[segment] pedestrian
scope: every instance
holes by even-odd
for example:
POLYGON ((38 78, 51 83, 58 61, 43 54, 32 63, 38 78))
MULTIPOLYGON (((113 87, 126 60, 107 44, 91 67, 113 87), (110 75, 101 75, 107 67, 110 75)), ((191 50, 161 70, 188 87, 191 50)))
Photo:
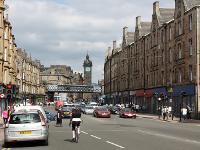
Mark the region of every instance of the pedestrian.
POLYGON ((2 116, 4 124, 4 126, 7 122, 9 117, 9 113, 7 109, 5 108, 3 112, 2 111, 2 116))
POLYGON ((163 120, 165 120, 167 111, 166 106, 164 106, 163 110, 162 108, 163 112, 163 120))
POLYGON ((187 109, 186 108, 182 108, 182 115, 184 119, 185 121, 187 117, 187 109))
POLYGON ((160 120, 161 112, 161 107, 159 105, 158 110, 158 116, 160 120))
POLYGON ((190 106, 188 104, 187 107, 187 119, 191 119, 191 113, 192 111, 190 106))
POLYGON ((62 109, 61 106, 58 110, 57 115, 57 120, 56 125, 62 126, 62 118, 63 116, 62 109))

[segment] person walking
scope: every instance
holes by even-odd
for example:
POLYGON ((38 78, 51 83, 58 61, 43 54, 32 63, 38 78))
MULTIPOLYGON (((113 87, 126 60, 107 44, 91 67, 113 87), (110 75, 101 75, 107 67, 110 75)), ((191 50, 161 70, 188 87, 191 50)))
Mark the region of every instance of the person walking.
POLYGON ((182 108, 182 115, 184 119, 185 121, 187 117, 187 109, 186 108, 182 108))
POLYGON ((63 114, 61 106, 58 110, 57 114, 57 118, 56 125, 62 126, 62 120, 63 114))
POLYGON ((4 126, 7 122, 9 117, 9 113, 7 109, 5 108, 3 112, 2 111, 2 116, 4 124, 4 126))

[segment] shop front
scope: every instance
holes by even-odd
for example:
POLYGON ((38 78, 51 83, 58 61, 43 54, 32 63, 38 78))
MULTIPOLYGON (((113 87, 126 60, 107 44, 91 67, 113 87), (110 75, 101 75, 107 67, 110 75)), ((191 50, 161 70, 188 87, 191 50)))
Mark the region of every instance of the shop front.
POLYGON ((195 92, 196 94, 195 89, 195 85, 193 84, 189 84, 191 85, 183 85, 173 86, 173 91, 172 96, 173 96, 172 100, 172 104, 176 114, 177 115, 181 114, 180 113, 180 108, 190 108, 192 112, 192 118, 195 118, 197 114, 197 106, 195 92), (184 96, 183 94, 184 92, 184 96))

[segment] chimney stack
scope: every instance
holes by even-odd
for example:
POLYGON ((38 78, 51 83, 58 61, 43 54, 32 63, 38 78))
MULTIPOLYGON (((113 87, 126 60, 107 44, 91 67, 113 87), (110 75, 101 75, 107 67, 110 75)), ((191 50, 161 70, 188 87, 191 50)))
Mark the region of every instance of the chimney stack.
POLYGON ((153 3, 153 14, 158 14, 159 16, 159 7, 160 9, 159 1, 157 1, 153 3))
POLYGON ((116 48, 116 40, 114 40, 113 43, 113 50, 117 49, 116 48))

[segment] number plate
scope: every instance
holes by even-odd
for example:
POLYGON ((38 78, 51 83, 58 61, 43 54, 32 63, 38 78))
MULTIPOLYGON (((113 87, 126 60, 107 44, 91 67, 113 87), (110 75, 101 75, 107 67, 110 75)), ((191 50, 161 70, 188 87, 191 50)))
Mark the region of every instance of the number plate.
POLYGON ((32 131, 21 131, 18 133, 23 134, 32 134, 32 131))

